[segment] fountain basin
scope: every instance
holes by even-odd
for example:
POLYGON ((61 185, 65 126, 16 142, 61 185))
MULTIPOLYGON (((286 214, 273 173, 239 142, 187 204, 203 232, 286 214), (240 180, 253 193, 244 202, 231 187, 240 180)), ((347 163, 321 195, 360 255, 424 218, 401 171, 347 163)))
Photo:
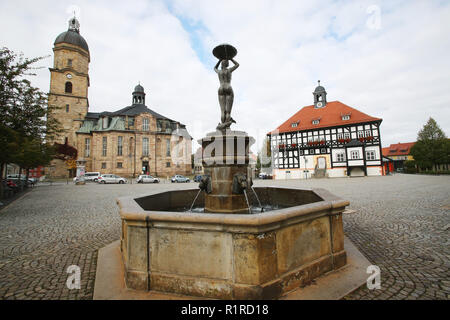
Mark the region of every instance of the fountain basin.
MULTIPOLYGON (((125 197, 118 199, 122 221, 121 250, 124 268, 125 281, 128 288, 140 290, 151 290, 195 296, 223 299, 270 299, 277 298, 289 291, 308 284, 320 275, 343 267, 346 263, 342 217, 342 213, 349 202, 335 196, 323 189, 266 187, 254 188, 263 205, 267 204, 278 205, 279 209, 256 214, 235 214, 179 212, 184 208, 188 208, 198 189, 192 188, 179 191, 157 192, 141 197, 125 197)), ((201 204, 204 200, 203 193, 196 201, 201 204)))

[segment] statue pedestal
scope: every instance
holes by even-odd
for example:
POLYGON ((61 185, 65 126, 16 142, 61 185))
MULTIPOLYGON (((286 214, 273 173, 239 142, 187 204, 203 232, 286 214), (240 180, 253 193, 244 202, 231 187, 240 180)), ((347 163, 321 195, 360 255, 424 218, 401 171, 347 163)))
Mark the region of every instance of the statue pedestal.
POLYGON ((249 207, 243 192, 238 192, 233 184, 236 183, 237 176, 246 177, 248 186, 251 186, 251 170, 249 167, 249 153, 250 147, 254 142, 254 138, 250 137, 246 132, 227 130, 225 131, 217 131, 207 134, 207 136, 199 141, 202 146, 202 161, 204 168, 205 175, 209 176, 211 180, 211 192, 205 194, 205 212, 224 213, 249 213, 249 207))
POLYGON ((77 166, 76 179, 77 177, 75 184, 78 185, 85 185, 85 181, 84 177, 85 173, 85 169, 86 161, 83 159, 78 159, 76 162, 77 166))

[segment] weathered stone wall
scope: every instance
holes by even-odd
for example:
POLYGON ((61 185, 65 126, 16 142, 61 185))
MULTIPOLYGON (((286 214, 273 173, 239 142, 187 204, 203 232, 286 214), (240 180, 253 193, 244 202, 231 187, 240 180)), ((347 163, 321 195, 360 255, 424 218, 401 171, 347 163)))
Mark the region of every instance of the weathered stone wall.
MULTIPOLYGON (((119 198, 120 213, 123 220, 121 245, 128 287, 143 290, 151 290, 224 299, 273 299, 298 287, 310 284, 312 280, 325 273, 343 267, 346 263, 346 258, 342 220, 342 213, 348 203, 321 189, 311 191, 324 200, 273 211, 259 215, 253 214, 245 215, 210 213, 203 213, 183 215, 174 212, 144 211, 133 198, 119 198)), ((197 191, 188 189, 182 194, 171 192, 160 194, 153 200, 166 206, 179 207, 185 200, 188 192, 190 199, 197 191)), ((281 190, 277 191, 288 196, 296 191, 301 195, 305 194, 304 190, 297 189, 281 190)))

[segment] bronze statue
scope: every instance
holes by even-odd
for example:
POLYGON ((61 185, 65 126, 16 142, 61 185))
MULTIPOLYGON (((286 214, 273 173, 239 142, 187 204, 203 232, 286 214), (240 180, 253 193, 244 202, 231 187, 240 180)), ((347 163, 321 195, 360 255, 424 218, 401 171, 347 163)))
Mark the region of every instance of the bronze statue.
POLYGON ((219 59, 214 69, 218 76, 220 83, 218 91, 219 102, 221 110, 221 122, 217 127, 218 130, 223 130, 229 128, 234 121, 231 116, 231 112, 234 98, 234 94, 231 85, 232 72, 238 68, 239 64, 232 58, 237 54, 237 50, 229 44, 223 44, 218 46, 213 50, 213 54, 219 59), (234 67, 228 68, 230 59, 234 63, 234 67), (221 69, 218 68, 221 63, 221 69))

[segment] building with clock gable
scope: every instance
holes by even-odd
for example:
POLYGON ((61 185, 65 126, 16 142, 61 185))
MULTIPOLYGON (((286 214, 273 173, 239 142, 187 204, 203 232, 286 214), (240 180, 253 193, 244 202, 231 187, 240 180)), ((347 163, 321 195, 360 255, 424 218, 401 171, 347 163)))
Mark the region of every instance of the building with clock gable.
POLYGON ((271 146, 272 156, 273 175, 275 179, 299 179, 313 177, 334 177, 382 175, 382 160, 380 126, 382 119, 370 116, 339 101, 327 101, 327 93, 324 87, 320 85, 320 81, 313 93, 314 104, 302 108, 277 128, 268 134, 271 146))
MULTIPOLYGON (((89 74, 90 53, 86 40, 80 35, 80 24, 75 17, 69 20, 69 29, 58 36, 54 43, 54 62, 53 67, 49 69, 51 74, 50 87, 48 102, 50 106, 56 107, 49 116, 58 119, 64 131, 55 142, 72 146, 78 150, 78 159, 86 160, 86 171, 117 174, 123 176, 134 176, 144 173, 164 177, 176 174, 191 174, 191 138, 184 124, 166 117, 154 111, 146 105, 146 93, 140 84, 135 87, 131 95, 131 105, 120 108, 116 111, 94 112, 89 111, 88 89, 90 85, 89 74)), ((49 168, 49 175, 56 177, 65 177, 69 174, 65 161, 54 159, 49 168)))

